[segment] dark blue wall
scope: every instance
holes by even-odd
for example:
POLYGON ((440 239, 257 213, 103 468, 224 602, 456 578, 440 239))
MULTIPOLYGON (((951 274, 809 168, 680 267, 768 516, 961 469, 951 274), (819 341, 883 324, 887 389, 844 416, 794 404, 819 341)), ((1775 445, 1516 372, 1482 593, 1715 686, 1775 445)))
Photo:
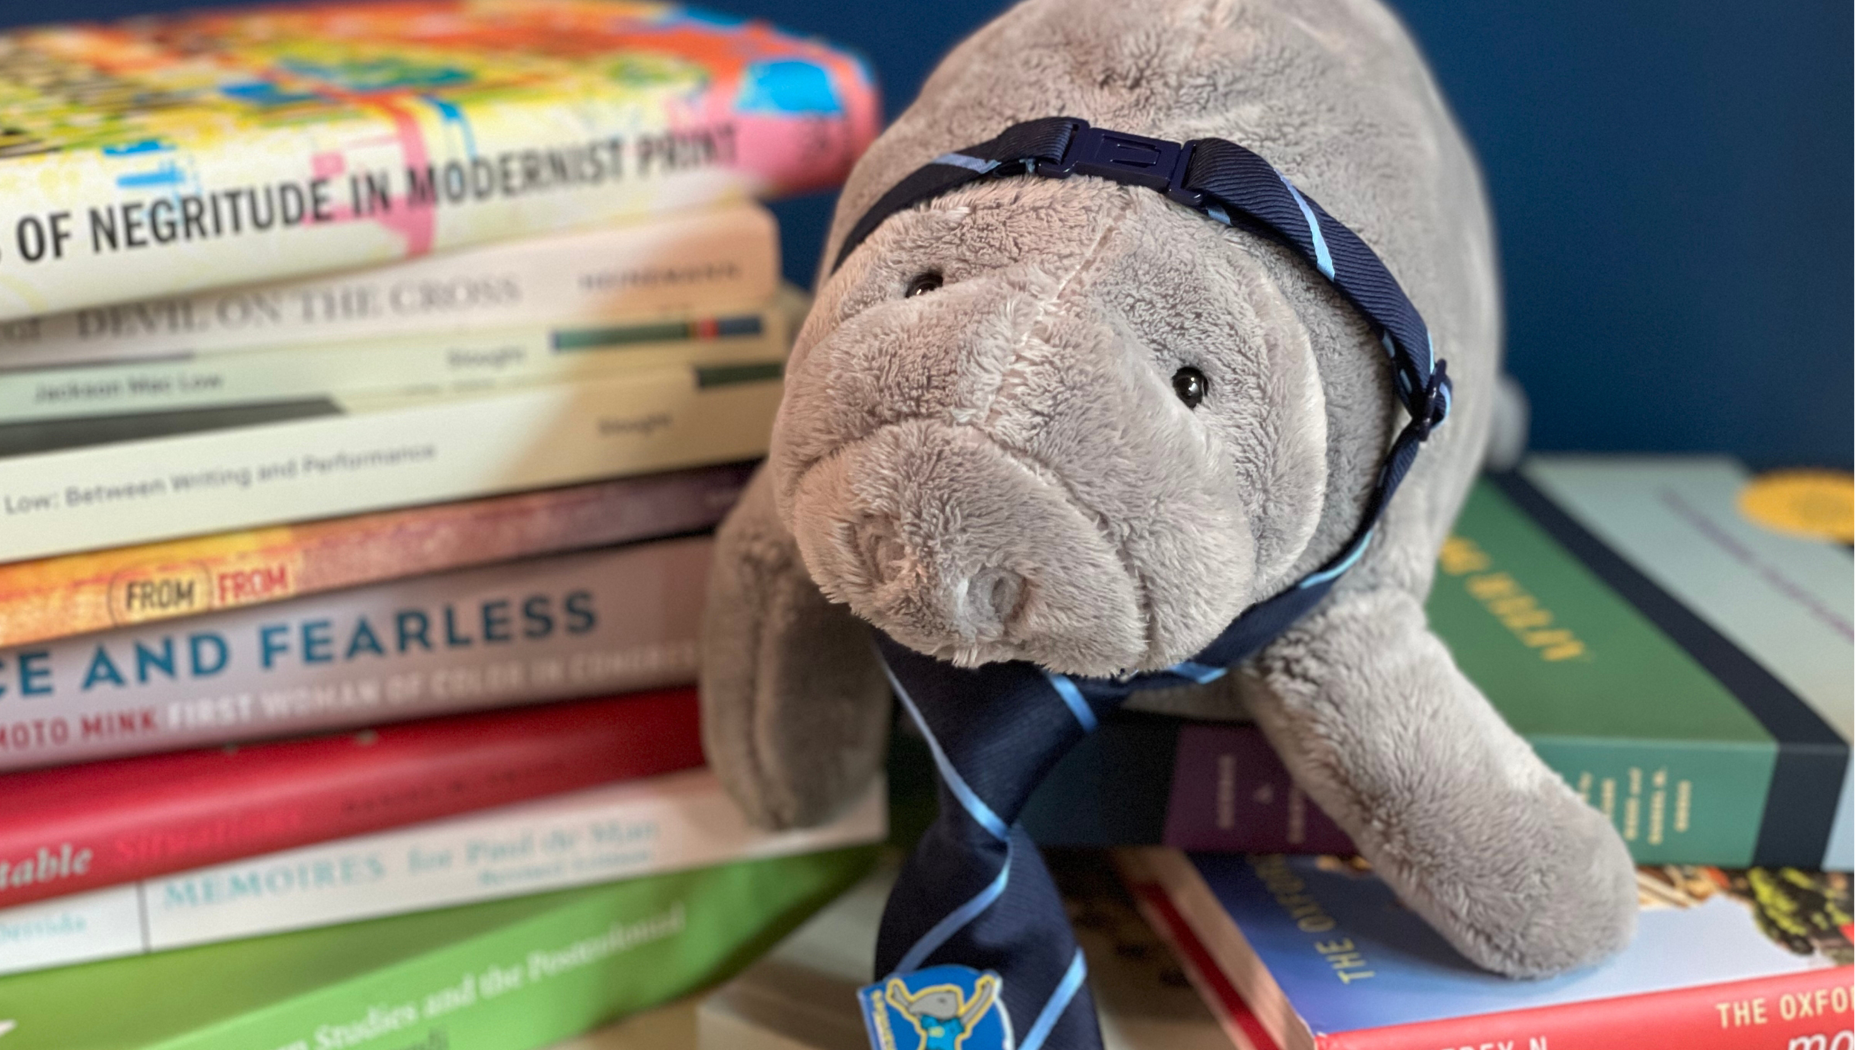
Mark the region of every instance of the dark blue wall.
MULTIPOLYGON (((1751 8, 1718 0, 1560 0, 1537 4, 1476 4, 1453 0, 1394 0, 1425 47, 1487 169, 1500 231, 1508 302, 1510 367, 1533 397, 1535 447, 1561 449, 1723 450, 1758 464, 1850 465, 1852 442, 1852 139, 1851 6, 1830 0, 1795 0, 1751 8)), ((931 67, 952 44, 1004 5, 986 0, 710 0, 856 47, 876 66, 892 116, 912 97, 931 67)), ((828 199, 780 203, 790 277, 809 282, 829 208, 828 199)), ((101 17, 162 8, 161 0, 70 0, 56 7, 60 17, 101 17)), ((36 20, 52 6, 33 0, 0 0, 0 25, 36 20)))

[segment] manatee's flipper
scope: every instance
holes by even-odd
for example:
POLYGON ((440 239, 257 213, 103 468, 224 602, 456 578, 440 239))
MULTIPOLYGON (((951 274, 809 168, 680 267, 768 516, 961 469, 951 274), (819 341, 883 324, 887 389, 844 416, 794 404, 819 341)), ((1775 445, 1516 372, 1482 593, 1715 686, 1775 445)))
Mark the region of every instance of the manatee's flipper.
POLYGON ((763 466, 720 529, 710 579, 702 642, 701 682, 704 745, 709 764, 755 823, 774 828, 819 823, 862 792, 880 765, 887 736, 890 695, 867 628, 843 606, 829 604, 807 574, 793 539, 776 515, 767 471, 763 466))
POLYGON ((1427 627, 1419 601, 1400 590, 1339 593, 1323 608, 1264 650, 1244 673, 1245 700, 1302 788, 1347 832, 1381 877, 1470 960, 1487 969, 1517 977, 1543 976, 1597 961, 1625 946, 1634 930, 1637 909, 1634 870, 1624 844, 1604 816, 1586 804, 1504 723, 1427 627))

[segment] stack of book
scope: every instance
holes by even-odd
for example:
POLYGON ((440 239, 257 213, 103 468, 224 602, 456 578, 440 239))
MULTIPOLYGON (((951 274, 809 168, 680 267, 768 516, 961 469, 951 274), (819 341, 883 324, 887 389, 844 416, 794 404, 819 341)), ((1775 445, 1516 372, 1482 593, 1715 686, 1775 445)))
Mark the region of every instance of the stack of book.
MULTIPOLYGON (((1479 482, 1442 553, 1427 612, 1459 664, 1545 761, 1613 821, 1640 864, 1638 935, 1620 957, 1545 981, 1511 981, 1473 968, 1355 858, 1348 838, 1294 787, 1256 726, 1133 715, 1104 726, 1041 787, 1024 820, 1045 842, 1118 844, 1115 860, 1140 905, 1236 1045, 1247 1050, 1567 1050, 1610 1047, 1829 1050, 1852 1045, 1851 761, 1852 709, 1852 564, 1847 546, 1775 532, 1750 519, 1751 477, 1725 457, 1541 457, 1479 482)), ((895 776, 915 777, 906 750, 895 776)))
POLYGON ((753 22, 615 0, 407 0, 180 14, 111 25, 47 26, 0 37, 0 779, 0 1033, 10 1047, 536 1047, 703 984, 738 966, 863 873, 887 817, 880 789, 825 827, 773 835, 746 826, 702 763, 693 682, 710 531, 764 453, 801 297, 780 285, 776 223, 753 198, 832 186, 876 132, 875 88, 856 58, 753 22))
MULTIPOLYGON (((1852 561, 1845 546, 1777 533, 1750 520, 1740 509, 1752 477, 1728 458, 1537 456, 1514 472, 1480 480, 1442 551, 1426 613, 1458 664, 1549 766, 1612 820, 1639 863, 1795 867, 1847 872, 1852 868, 1852 721, 1856 650, 1852 644, 1852 561)), ((1067 758, 1040 788, 1022 819, 1040 842, 1070 845, 1168 845, 1192 851, 1351 853, 1347 837, 1296 789, 1255 725, 1131 715, 1111 721, 1067 758)))

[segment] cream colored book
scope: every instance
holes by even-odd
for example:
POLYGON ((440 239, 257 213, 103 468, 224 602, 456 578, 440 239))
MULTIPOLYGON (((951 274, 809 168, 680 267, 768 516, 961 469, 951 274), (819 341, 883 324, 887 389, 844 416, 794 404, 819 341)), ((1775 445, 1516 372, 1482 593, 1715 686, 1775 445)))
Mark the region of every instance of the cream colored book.
MULTIPOLYGON (((474 397, 367 396, 283 406, 305 418, 259 414, 253 426, 235 410, 207 412, 219 429, 0 458, 0 560, 11 561, 171 538, 578 483, 592 480, 763 456, 782 391, 778 360, 716 366, 651 368, 579 382, 518 387, 474 397)), ((108 429, 84 420, 89 433, 108 429)))
POLYGON ((0 373, 0 431, 29 421, 66 420, 327 398, 352 400, 358 396, 407 397, 481 393, 512 385, 589 380, 651 367, 720 365, 781 359, 790 341, 790 327, 804 308, 792 297, 683 317, 430 333, 204 355, 180 360, 131 362, 0 373))
POLYGON ((157 299, 111 304, 0 322, 0 370, 53 368, 107 361, 146 361, 269 347, 296 347, 414 335, 432 337, 524 326, 576 327, 616 321, 714 316, 718 307, 766 301, 778 286, 779 253, 776 222, 766 209, 749 201, 469 248, 322 277, 225 288, 157 299))

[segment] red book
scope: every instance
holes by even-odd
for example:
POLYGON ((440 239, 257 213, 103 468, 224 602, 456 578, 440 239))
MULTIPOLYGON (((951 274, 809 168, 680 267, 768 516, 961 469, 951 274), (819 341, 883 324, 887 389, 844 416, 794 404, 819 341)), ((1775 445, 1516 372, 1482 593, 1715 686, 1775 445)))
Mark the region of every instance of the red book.
POLYGON ((1853 1043, 1849 876, 1782 869, 1643 868, 1639 880, 1644 907, 1636 941, 1620 956, 1596 967, 1544 981, 1513 981, 1479 971, 1460 958, 1357 864, 1331 858, 1189 857, 1171 849, 1121 850, 1117 859, 1142 911, 1179 957, 1182 968, 1239 1043, 1260 1050, 1658 1050, 1850 1050, 1853 1043), (1297 909, 1292 919, 1282 898, 1291 898, 1297 909))
POLYGON ((0 908, 599 784, 702 765, 696 692, 683 688, 394 724, 348 734, 137 757, 0 775, 0 908))

